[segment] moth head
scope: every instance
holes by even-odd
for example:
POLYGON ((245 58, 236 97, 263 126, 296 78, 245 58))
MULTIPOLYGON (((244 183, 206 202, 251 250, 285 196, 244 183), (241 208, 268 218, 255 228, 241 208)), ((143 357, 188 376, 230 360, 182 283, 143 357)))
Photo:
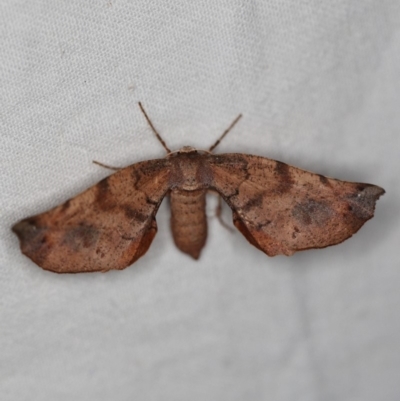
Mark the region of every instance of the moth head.
POLYGON ((186 146, 182 147, 182 148, 178 150, 178 153, 197 153, 197 150, 194 148, 190 146, 186 146))
POLYGON ((180 149, 175 151, 169 152, 167 156, 169 157, 182 154, 197 154, 198 152, 198 150, 190 146, 185 146, 180 149))

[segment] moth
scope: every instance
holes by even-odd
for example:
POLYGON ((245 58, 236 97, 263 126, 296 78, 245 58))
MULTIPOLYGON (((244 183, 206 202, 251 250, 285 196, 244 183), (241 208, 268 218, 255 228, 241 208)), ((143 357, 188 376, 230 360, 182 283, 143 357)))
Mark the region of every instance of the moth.
POLYGON ((240 114, 207 152, 186 146, 172 153, 157 131, 140 103, 140 108, 152 130, 167 152, 166 158, 145 161, 120 169, 84 192, 49 211, 24 219, 11 227, 19 238, 22 252, 43 269, 59 273, 71 273, 105 271, 112 269, 124 269, 146 253, 157 231, 156 213, 165 195, 170 197, 172 235, 178 248, 195 259, 199 257, 207 238, 206 191, 211 190, 217 192, 232 209, 234 224, 250 243, 268 255, 291 255, 297 251, 315 248, 322 248, 340 243, 355 234, 366 221, 373 217, 376 202, 385 191, 376 185, 342 181, 306 171, 268 158, 239 153, 223 154, 212 154, 215 148, 241 117, 240 114))

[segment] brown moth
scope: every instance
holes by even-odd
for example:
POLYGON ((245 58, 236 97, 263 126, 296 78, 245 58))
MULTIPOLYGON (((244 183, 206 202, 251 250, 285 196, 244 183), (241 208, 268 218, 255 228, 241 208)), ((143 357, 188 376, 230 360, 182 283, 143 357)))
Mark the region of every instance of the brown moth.
POLYGON ((214 155, 212 151, 240 118, 239 116, 208 151, 200 151, 190 147, 185 147, 172 153, 155 129, 140 103, 138 103, 151 128, 168 153, 166 158, 140 162, 119 170, 84 192, 49 211, 23 220, 12 227, 19 238, 22 252, 42 268, 59 273, 72 273, 102 271, 113 269, 124 269, 146 253, 157 231, 155 216, 162 200, 166 195, 170 196, 172 233, 176 245, 182 251, 197 259, 205 243, 207 235, 207 219, 205 211, 205 197, 208 190, 216 191, 232 209, 234 224, 250 243, 268 255, 291 255, 297 251, 314 248, 321 248, 340 243, 355 234, 365 222, 373 217, 376 202, 385 191, 380 187, 369 184, 340 181, 293 167, 281 162, 262 157, 238 153, 214 155))

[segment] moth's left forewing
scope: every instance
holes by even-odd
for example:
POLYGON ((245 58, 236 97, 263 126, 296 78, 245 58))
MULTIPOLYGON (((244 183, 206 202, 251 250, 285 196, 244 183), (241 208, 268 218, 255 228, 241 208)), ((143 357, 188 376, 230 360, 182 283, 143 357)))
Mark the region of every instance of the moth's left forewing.
POLYGON ((214 155, 210 162, 213 173, 213 188, 218 191, 233 210, 234 224, 251 243, 269 255, 285 254, 290 255, 297 251, 312 248, 320 248, 339 243, 350 237, 369 219, 373 217, 376 200, 385 192, 382 188, 369 184, 345 182, 305 171, 274 160, 256 156, 237 154, 214 155))
POLYGON ((105 271, 112 269, 123 269, 131 264, 146 252, 157 231, 155 215, 162 200, 169 188, 170 167, 167 158, 138 163, 123 169, 101 181, 99 183, 61 205, 47 212, 23 220, 12 227, 20 240, 22 252, 44 269, 62 273, 105 271))

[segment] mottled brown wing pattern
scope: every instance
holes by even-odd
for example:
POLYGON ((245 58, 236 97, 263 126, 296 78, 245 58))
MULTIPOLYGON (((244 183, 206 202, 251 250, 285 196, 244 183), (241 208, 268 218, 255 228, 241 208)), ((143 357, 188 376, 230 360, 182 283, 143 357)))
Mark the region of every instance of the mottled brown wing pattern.
POLYGON ((252 244, 270 256, 281 254, 290 255, 297 251, 313 248, 321 248, 340 243, 359 230, 366 221, 373 217, 376 201, 385 192, 382 188, 370 184, 346 182, 326 177, 296 168, 280 162, 256 156, 237 154, 223 154, 209 157, 213 175, 213 185, 232 209, 234 224, 252 244))
POLYGON ((106 271, 113 269, 123 269, 131 264, 146 252, 157 231, 155 215, 162 200, 169 189, 170 166, 168 158, 142 162, 129 166, 108 177, 86 191, 52 210, 23 220, 12 227, 20 239, 22 252, 32 259, 35 263, 47 270, 63 273, 106 271))

